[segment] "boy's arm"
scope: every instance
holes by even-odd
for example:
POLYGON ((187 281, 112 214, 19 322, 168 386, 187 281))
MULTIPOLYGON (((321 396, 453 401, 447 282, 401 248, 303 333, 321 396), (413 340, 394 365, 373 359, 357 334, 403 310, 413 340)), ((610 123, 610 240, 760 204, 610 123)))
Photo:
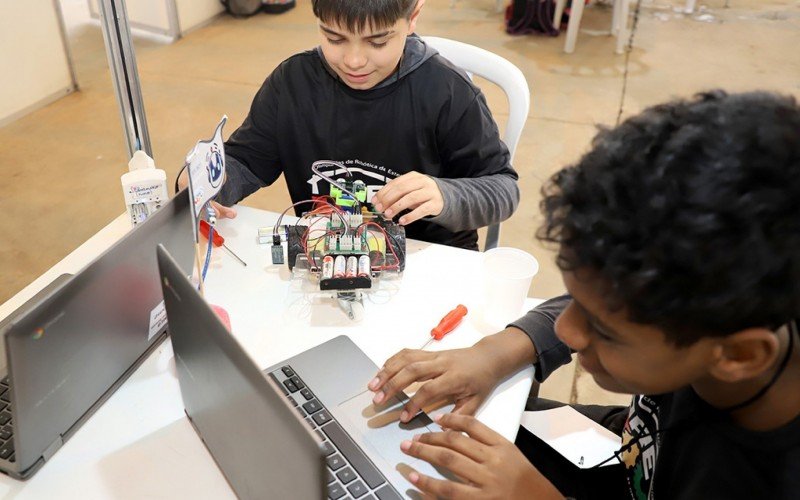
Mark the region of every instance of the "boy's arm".
POLYGON ((265 81, 253 99, 249 113, 239 128, 233 132, 225 143, 226 165, 226 180, 215 199, 223 205, 230 206, 237 203, 260 188, 271 184, 282 174, 276 136, 277 110, 283 69, 280 65, 265 81))
POLYGON ((520 197, 516 174, 509 172, 480 177, 452 179, 433 178, 442 194, 443 202, 443 208, 439 215, 426 219, 440 225, 451 231, 460 231, 482 227, 500 222, 510 217, 517 208, 520 197))
POLYGON ((428 220, 453 231, 473 229, 501 222, 509 217, 517 207, 520 196, 517 184, 518 176, 510 164, 510 155, 507 147, 500 139, 498 128, 493 118, 483 95, 476 86, 470 84, 454 87, 449 106, 444 108, 437 125, 438 148, 442 165, 441 171, 434 179, 442 195, 444 204, 442 212, 428 220))
POLYGON ((542 382, 554 371, 561 366, 571 361, 571 350, 556 336, 554 326, 557 318, 568 304, 572 297, 566 294, 546 301, 509 325, 523 331, 527 334, 534 346, 536 354, 535 367, 535 377, 538 382, 542 382))
POLYGON ((223 205, 229 207, 235 204, 267 184, 260 179, 247 167, 234 157, 226 154, 226 171, 224 183, 215 197, 215 201, 223 205))

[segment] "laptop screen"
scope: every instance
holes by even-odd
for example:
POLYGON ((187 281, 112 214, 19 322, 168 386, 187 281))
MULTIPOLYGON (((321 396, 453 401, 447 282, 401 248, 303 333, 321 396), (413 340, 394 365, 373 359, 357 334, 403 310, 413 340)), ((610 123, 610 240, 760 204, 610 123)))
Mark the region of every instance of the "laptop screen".
POLYGON ((185 269, 192 269, 193 241, 188 193, 184 190, 142 224, 136 227, 84 268, 13 319, 6 331, 5 343, 9 372, 13 388, 13 420, 17 445, 16 462, 21 471, 37 463, 45 450, 55 450, 130 373, 148 350, 165 337, 166 322, 156 260, 156 246, 161 243, 170 249, 185 269))

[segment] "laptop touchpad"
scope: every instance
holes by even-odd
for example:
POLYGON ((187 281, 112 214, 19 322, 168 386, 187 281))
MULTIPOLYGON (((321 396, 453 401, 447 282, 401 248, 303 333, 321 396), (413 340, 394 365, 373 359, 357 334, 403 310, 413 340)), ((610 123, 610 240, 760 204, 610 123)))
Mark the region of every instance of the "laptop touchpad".
POLYGON ((407 455, 401 451, 400 445, 403 440, 410 440, 417 434, 440 431, 439 427, 425 414, 419 415, 406 424, 400 423, 399 417, 404 405, 394 397, 391 404, 378 407, 372 404, 373 392, 365 391, 340 404, 337 408, 337 416, 356 442, 400 490, 414 489, 413 485, 405 479, 410 471, 409 467, 431 477, 442 478, 442 474, 428 463, 407 455), (380 458, 384 463, 377 463, 380 458))

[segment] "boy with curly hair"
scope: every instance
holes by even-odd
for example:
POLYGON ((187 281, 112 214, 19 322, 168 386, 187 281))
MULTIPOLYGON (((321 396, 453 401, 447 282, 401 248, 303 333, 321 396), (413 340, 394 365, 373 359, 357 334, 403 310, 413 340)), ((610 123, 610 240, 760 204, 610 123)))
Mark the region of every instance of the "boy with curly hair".
POLYGON ((545 188, 542 208, 546 219, 538 237, 558 246, 557 262, 570 295, 546 302, 500 332, 467 349, 440 352, 404 351, 389 359, 369 386, 379 404, 416 381, 425 382, 405 407, 405 422, 426 405, 447 398, 455 399, 456 411, 439 419, 446 432, 425 434, 400 446, 406 453, 449 469, 464 482, 437 480, 413 472, 410 479, 424 492, 448 498, 558 498, 566 496, 621 498, 796 498, 800 487, 800 341, 796 325, 800 316, 800 108, 793 98, 762 92, 729 95, 718 91, 653 107, 615 127, 598 133, 591 150, 575 165, 556 173, 545 188), (501 379, 532 362, 539 382, 571 359, 571 352, 603 389, 633 395, 632 403, 619 420, 619 411, 584 411, 621 434, 621 449, 612 459, 623 463, 599 488, 579 482, 573 472, 558 469, 542 446, 522 446, 528 456, 471 416, 501 379))

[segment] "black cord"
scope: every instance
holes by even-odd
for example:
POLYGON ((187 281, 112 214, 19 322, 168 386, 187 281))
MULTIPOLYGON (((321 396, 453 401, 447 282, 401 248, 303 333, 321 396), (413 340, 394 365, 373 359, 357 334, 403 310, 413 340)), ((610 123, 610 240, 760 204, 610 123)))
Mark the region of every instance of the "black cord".
POLYGON ((788 326, 789 330, 789 344, 785 355, 779 367, 767 384, 753 396, 742 402, 720 410, 721 411, 729 413, 748 406, 765 395, 768 390, 772 387, 779 377, 784 371, 791 357, 794 346, 794 338, 797 326, 795 322, 791 321, 788 326))
MULTIPOLYGON (((792 320, 787 325, 789 329, 789 345, 782 361, 778 369, 767 384, 757 393, 743 402, 718 411, 725 413, 729 413, 740 409, 750 405, 762 397, 774 384, 785 369, 793 351, 794 343, 794 338, 798 333, 797 320, 792 320)), ((609 457, 590 468, 598 468, 616 458, 619 462, 623 462, 621 455, 627 452, 634 446, 638 444, 640 439, 647 437, 653 437, 650 443, 639 449, 640 454, 656 444, 655 436, 656 437, 668 431, 673 430, 685 425, 690 422, 681 422, 681 423, 658 430, 654 433, 639 433, 633 434, 630 442, 621 448, 609 457)))
POLYGON ((178 182, 180 175, 186 170, 187 164, 184 164, 184 165, 180 170, 175 178, 174 186, 175 194, 177 194, 180 190, 178 182))

